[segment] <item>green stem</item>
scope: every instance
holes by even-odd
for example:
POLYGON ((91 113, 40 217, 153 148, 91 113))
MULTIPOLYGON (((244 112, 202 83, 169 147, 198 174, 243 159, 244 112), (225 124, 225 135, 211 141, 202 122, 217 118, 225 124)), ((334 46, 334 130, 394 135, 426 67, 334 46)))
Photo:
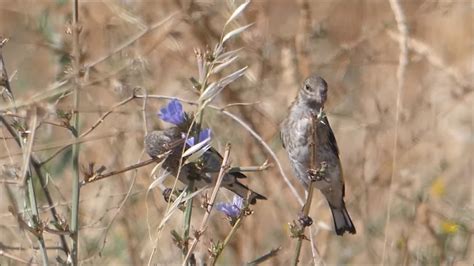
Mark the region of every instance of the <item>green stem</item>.
POLYGON ((298 266, 299 261, 299 257, 301 252, 302 242, 302 238, 300 238, 297 243, 295 251, 295 255, 293 259, 292 265, 296 266, 297 264, 298 266))
MULTIPOLYGON (((30 170, 28 170, 27 184, 27 188, 30 208, 32 212, 33 217, 32 218, 33 223, 33 227, 36 228, 38 227, 39 215, 37 207, 36 197, 35 193, 34 186, 30 170)), ((37 235, 37 237, 38 243, 43 262, 43 265, 49 265, 48 257, 44 240, 42 234, 43 233, 41 233, 37 235)))
MULTIPOLYGON (((189 198, 191 199, 188 199, 185 211, 184 226, 183 240, 184 240, 186 244, 185 245, 183 251, 185 257, 188 251, 188 241, 190 233, 191 223, 192 213, 193 197, 189 198)), ((193 191, 194 184, 194 180, 190 180, 190 181, 187 188, 187 195, 189 195, 194 192, 193 191)))
MULTIPOLYGON (((219 251, 219 255, 231 239, 234 234, 242 222, 243 220, 243 216, 236 221, 236 222, 229 233, 226 237, 224 241, 223 246, 220 252, 219 251)), ((217 259, 217 256, 216 257, 217 259)))
POLYGON ((240 216, 242 217, 238 218, 228 235, 226 237, 223 243, 222 248, 221 247, 212 259, 210 263, 210 265, 215 265, 219 257, 224 249, 232 238, 235 233, 239 227, 243 220, 244 216, 240 216))

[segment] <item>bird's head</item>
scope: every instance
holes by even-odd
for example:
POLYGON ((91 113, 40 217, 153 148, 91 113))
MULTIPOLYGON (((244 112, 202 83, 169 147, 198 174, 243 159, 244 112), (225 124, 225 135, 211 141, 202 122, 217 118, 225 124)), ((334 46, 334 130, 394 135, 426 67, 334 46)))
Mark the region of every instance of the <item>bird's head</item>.
POLYGON ((328 87, 326 81, 318 75, 312 75, 307 78, 304 82, 302 87, 299 92, 299 99, 312 106, 322 108, 327 98, 328 87))

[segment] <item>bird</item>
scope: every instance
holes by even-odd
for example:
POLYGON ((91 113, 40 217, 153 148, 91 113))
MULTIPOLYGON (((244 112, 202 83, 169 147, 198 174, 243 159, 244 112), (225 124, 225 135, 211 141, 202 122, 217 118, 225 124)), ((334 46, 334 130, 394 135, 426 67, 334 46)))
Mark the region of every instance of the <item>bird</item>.
MULTIPOLYGON (((164 161, 162 167, 174 176, 177 176, 184 145, 187 145, 183 136, 184 125, 180 125, 162 130, 156 130, 147 134, 144 140, 145 150, 150 157, 154 158, 161 154, 170 152, 164 161)), ((185 184, 189 185, 191 180, 194 180, 194 187, 199 188, 213 185, 216 181, 222 164, 223 158, 215 148, 211 147, 204 152, 196 162, 185 163, 179 171, 178 179, 185 184)), ((222 181, 222 186, 236 194, 242 198, 247 199, 250 204, 254 204, 259 200, 266 200, 266 197, 250 189, 239 181, 247 176, 240 172, 231 172, 225 174, 222 181)), ((186 116, 186 120, 191 118, 186 116)))
POLYGON ((327 99, 328 91, 328 86, 325 80, 314 73, 305 80, 289 110, 287 116, 280 125, 280 134, 283 146, 288 155, 291 167, 295 175, 303 185, 307 191, 313 178, 315 187, 321 191, 327 201, 332 213, 336 234, 342 236, 346 231, 355 235, 356 229, 346 208, 344 200, 345 192, 345 187, 341 162, 339 156, 339 151, 335 136, 324 112, 324 105, 327 99), (314 179, 315 171, 312 167, 320 169, 323 177, 314 179), (314 155, 312 155, 311 147, 314 147, 314 155), (314 138, 314 146, 311 145, 314 138), (314 129, 312 124, 314 120, 314 129))

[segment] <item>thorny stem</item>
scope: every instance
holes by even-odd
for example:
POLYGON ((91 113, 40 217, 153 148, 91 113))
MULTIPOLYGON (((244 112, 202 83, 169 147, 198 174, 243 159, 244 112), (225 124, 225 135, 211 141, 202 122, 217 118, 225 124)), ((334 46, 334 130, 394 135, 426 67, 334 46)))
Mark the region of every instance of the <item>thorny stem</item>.
MULTIPOLYGON (((79 112, 76 112, 74 116, 74 129, 73 133, 75 140, 73 147, 72 157, 72 165, 74 174, 72 184, 72 201, 71 224, 71 236, 73 245, 71 252, 71 259, 72 265, 78 265, 78 252, 79 244, 78 240, 79 222, 79 207, 80 185, 79 156, 79 142, 78 144, 80 128, 79 127, 79 112)), ((72 31, 73 45, 72 50, 74 78, 74 109, 78 111, 79 103, 80 79, 80 57, 79 36, 80 32, 79 19, 79 0, 74 0, 72 9, 73 13, 72 31)))

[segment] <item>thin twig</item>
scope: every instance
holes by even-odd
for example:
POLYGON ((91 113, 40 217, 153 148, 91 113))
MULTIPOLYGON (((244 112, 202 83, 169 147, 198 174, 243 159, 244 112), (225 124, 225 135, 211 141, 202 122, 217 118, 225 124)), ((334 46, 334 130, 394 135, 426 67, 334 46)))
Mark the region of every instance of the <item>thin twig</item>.
MULTIPOLYGON (((135 131, 128 131, 116 130, 110 133, 100 134, 82 139, 80 139, 76 142, 73 140, 62 140, 54 142, 43 144, 35 145, 33 148, 33 152, 47 151, 48 150, 61 148, 65 145, 71 145, 75 143, 79 143, 79 144, 88 142, 95 141, 120 135, 122 134, 135 133, 135 131)), ((8 157, 10 155, 6 154, 0 154, 0 159, 3 159, 8 157)), ((11 154, 11 156, 19 156, 23 154, 20 152, 16 152, 11 154)), ((38 164, 42 167, 40 161, 39 163, 39 159, 37 159, 38 164)))
MULTIPOLYGON (((8 104, 0 107, 0 111, 5 111, 10 109, 22 107, 37 103, 58 95, 64 94, 72 90, 71 88, 67 88, 59 89, 70 82, 71 77, 68 77, 63 80, 54 83, 47 89, 39 92, 31 97, 27 100, 21 101, 14 103, 8 104)), ((173 13, 166 18, 150 26, 145 30, 132 37, 109 53, 91 62, 85 64, 83 68, 87 69, 91 68, 103 62, 112 56, 120 52, 128 47, 149 33, 162 26, 168 22, 174 19, 180 18, 180 12, 178 11, 173 13)))
MULTIPOLYGON (((110 229, 111 229, 114 222, 118 216, 121 210, 124 206, 132 193, 133 188, 136 181, 136 176, 137 172, 136 170, 133 176, 132 175, 132 180, 128 190, 124 197, 124 198, 120 203, 118 207, 116 212, 113 215, 110 221, 110 222, 106 227, 104 235, 105 235, 103 241, 102 239, 102 244, 97 253, 97 254, 101 254, 107 242, 107 236, 110 229)), ((142 154, 143 156, 143 150, 142 153, 139 160, 141 160, 142 154)), ((141 164, 140 162, 136 164, 134 165, 137 165, 141 164)), ((85 260, 80 261, 85 263, 85 260)), ((160 156, 161 155, 157 156, 160 157, 160 156)), ((128 169, 131 170, 133 169, 128 169)))
POLYGON ((3 256, 12 260, 15 261, 26 264, 31 264, 31 261, 27 261, 22 259, 22 258, 16 256, 8 253, 6 252, 1 248, 0 249, 0 256, 3 256))
POLYGON ((8 39, 4 38, 3 37, 0 41, 0 86, 4 87, 6 90, 8 95, 14 104, 14 97, 10 84, 10 82, 5 63, 4 64, 2 49, 4 45, 8 42, 8 39))
MULTIPOLYGON (((133 194, 132 192, 136 179, 137 172, 136 170, 133 176, 132 175, 132 180, 128 190, 124 198, 120 204, 119 205, 110 222, 106 227, 104 235, 104 238, 101 246, 96 253, 101 254, 101 253, 105 246, 107 242, 107 235, 113 224, 115 220, 126 203, 128 198, 133 194)), ((146 97, 143 102, 142 109, 142 118, 144 122, 145 126, 146 124, 146 102, 147 104, 146 97)), ((163 154, 158 156, 155 160, 161 159, 167 156, 168 152, 163 154)), ((140 165, 139 167, 143 166, 140 161, 142 156, 144 152, 142 151, 141 156, 140 154, 139 160, 135 166, 140 165)), ((93 255, 89 258, 92 259, 93 255)), ((84 260, 80 262, 85 262, 85 260, 84 260)), ((146 129, 145 127, 145 131, 146 133, 146 129)), ((134 93, 132 94, 135 94, 135 90, 134 93)), ((133 169, 128 169, 131 170, 133 169)))
POLYGON ((400 52, 399 59, 399 63, 397 71, 397 78, 398 84, 397 88, 395 122, 395 129, 393 143, 392 168, 389 184, 389 191, 386 216, 384 237, 384 241, 382 257, 382 264, 386 263, 385 262, 387 245, 388 241, 388 236, 390 225, 392 199, 394 186, 393 185, 393 180, 397 170, 398 135, 400 111, 402 107, 401 99, 401 95, 404 85, 405 74, 408 61, 408 50, 407 46, 408 36, 408 30, 405 19, 405 16, 401 7, 399 0, 390 0, 390 5, 394 14, 401 37, 399 40, 400 52))
POLYGON ((206 212, 201 222, 199 230, 195 233, 195 237, 187 253, 182 265, 184 266, 188 264, 187 263, 199 240, 201 236, 205 230, 207 224, 217 196, 218 191, 221 186, 222 181, 229 168, 228 162, 230 154, 231 144, 227 143, 223 159, 218 177, 210 198, 206 205, 206 212))
MULTIPOLYGON (((95 129, 103 122, 104 122, 106 117, 110 115, 115 109, 123 105, 136 98, 134 94, 131 95, 131 96, 124 100, 114 105, 97 120, 89 129, 79 135, 79 139, 83 138, 89 134, 95 129)), ((49 157, 41 162, 41 166, 47 163, 55 157, 60 153, 72 145, 76 143, 80 143, 80 141, 78 142, 74 142, 66 145, 62 147, 57 150, 49 157)))
POLYGON ((59 89, 70 82, 67 78, 66 80, 58 81, 51 85, 45 90, 43 90, 32 96, 27 100, 20 101, 16 100, 15 103, 0 106, 0 111, 6 111, 12 109, 14 109, 31 105, 61 94, 63 93, 71 90, 72 89, 68 88, 59 89))
POLYGON ((256 105, 262 102, 260 101, 256 101, 258 102, 242 103, 232 103, 228 104, 223 107, 221 107, 220 111, 233 107, 240 106, 251 106, 256 105))
MULTIPOLYGON (((309 237, 311 246, 313 262, 315 266, 320 266, 324 265, 324 261, 322 259, 319 251, 317 247, 315 237, 314 239, 313 229, 316 227, 309 227, 309 237)), ((316 234, 319 230, 318 226, 317 225, 316 228, 316 234)))
POLYGON ((108 177, 116 175, 132 170, 148 165, 155 162, 159 163, 161 160, 167 156, 166 152, 165 154, 159 155, 155 158, 154 158, 141 162, 128 166, 122 169, 113 171, 103 174, 96 174, 92 176, 85 178, 84 180, 80 182, 81 186, 86 185, 90 183, 98 181, 108 177))
MULTIPOLYGON (((473 87, 461 73, 453 66, 446 63, 444 59, 438 54, 428 45, 420 40, 414 38, 407 35, 406 38, 407 47, 418 54, 425 57, 430 64, 435 67, 440 69, 450 77, 456 84, 462 88, 464 93, 468 93, 473 91, 473 87)), ((402 32, 398 33, 388 29, 387 33, 389 37, 396 41, 401 42, 404 38, 402 32)))
POLYGON ((233 167, 228 170, 229 173, 246 172, 253 172, 264 171, 273 166, 272 164, 268 163, 268 161, 265 161, 262 165, 258 166, 237 167, 233 167))
POLYGON ((153 31, 158 28, 164 25, 168 22, 173 20, 174 19, 179 18, 181 17, 177 16, 181 12, 177 11, 176 11, 164 19, 150 26, 146 29, 142 31, 114 49, 109 53, 91 62, 85 64, 85 68, 90 68, 99 64, 103 62, 112 56, 120 52, 136 42, 148 33, 153 31))
POLYGON ((248 263, 247 262, 247 266, 254 266, 258 265, 275 256, 276 256, 281 249, 281 247, 279 247, 271 250, 267 253, 248 263))

